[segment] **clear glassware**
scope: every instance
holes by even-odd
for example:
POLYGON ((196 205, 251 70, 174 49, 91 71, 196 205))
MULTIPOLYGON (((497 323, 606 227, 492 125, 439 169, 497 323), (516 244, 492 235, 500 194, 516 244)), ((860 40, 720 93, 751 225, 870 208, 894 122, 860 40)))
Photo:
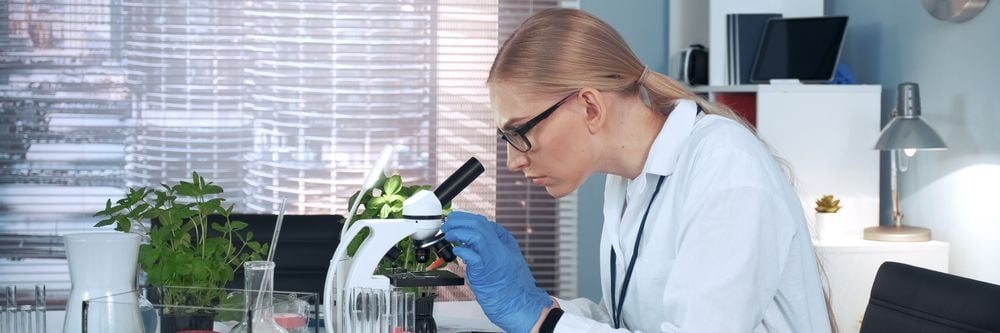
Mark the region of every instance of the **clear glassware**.
POLYGON ((282 294, 274 296, 274 314, 275 322, 290 333, 307 333, 308 327, 309 303, 299 298, 297 294, 292 293, 290 294, 282 294))
POLYGON ((243 320, 232 329, 230 333, 241 333, 248 332, 251 324, 253 333, 290 333, 275 321, 273 301, 273 280, 274 262, 266 261, 249 261, 244 263, 245 277, 245 291, 246 314, 243 320))
MULTIPOLYGON (((159 316, 153 304, 149 300, 147 296, 147 289, 141 287, 146 283, 147 274, 139 266, 136 273, 136 290, 139 290, 138 297, 138 303, 143 325, 143 333, 157 333, 157 328, 159 324, 159 316)), ((144 224, 138 223, 132 223, 130 233, 136 234, 140 236, 140 244, 150 244, 150 238, 147 227, 144 224)))

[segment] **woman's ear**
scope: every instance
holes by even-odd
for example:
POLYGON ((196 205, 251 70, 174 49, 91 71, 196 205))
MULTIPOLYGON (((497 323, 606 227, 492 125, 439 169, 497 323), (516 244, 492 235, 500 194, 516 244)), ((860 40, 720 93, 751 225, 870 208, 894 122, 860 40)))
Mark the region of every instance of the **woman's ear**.
POLYGON ((605 126, 608 119, 608 101, 605 95, 596 89, 588 88, 584 88, 579 91, 579 96, 585 107, 585 119, 589 133, 595 133, 600 132, 605 126))

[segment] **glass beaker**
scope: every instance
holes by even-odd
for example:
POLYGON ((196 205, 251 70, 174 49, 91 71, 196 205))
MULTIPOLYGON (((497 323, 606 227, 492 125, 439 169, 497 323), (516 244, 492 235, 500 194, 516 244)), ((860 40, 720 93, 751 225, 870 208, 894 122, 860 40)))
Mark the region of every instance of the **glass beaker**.
POLYGON ((244 319, 231 330, 232 333, 242 333, 250 331, 248 327, 252 325, 252 333, 289 333, 274 321, 273 293, 273 276, 275 264, 269 261, 248 261, 244 263, 245 288, 244 292, 246 308, 244 319))

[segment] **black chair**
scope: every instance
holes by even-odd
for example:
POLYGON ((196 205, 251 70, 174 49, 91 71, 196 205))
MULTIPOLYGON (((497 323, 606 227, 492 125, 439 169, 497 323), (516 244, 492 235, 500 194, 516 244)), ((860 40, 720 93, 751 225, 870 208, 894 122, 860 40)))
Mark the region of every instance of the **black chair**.
POLYGON ((890 332, 934 333, 941 332, 1000 332, 1000 286, 895 262, 885 262, 879 267, 872 289, 870 300, 866 310, 860 331, 861 333, 890 332))
MULTIPOLYGON (((312 292, 322 296, 329 263, 339 243, 341 227, 345 217, 338 215, 285 215, 283 221, 274 258, 276 267, 274 275, 274 291, 312 292)), ((249 230, 254 232, 254 240, 270 243, 277 218, 276 215, 231 214, 230 219, 246 222, 249 230)), ((234 280, 227 284, 227 288, 244 289, 243 271, 239 269, 234 280)), ((212 221, 222 216, 211 216, 208 220, 212 221)))

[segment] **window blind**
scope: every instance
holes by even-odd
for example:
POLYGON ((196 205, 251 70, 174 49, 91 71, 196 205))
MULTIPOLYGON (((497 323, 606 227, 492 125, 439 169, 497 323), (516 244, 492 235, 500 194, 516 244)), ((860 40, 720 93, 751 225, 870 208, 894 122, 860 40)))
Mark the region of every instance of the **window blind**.
MULTIPOLYGON (((504 225, 518 238, 525 258, 539 286, 547 290, 551 294, 565 298, 577 297, 577 262, 576 192, 559 200, 550 197, 544 187, 532 185, 521 173, 508 171, 507 166, 507 142, 497 139, 497 160, 496 221, 504 225)), ((501 1, 499 5, 500 15, 498 47, 511 35, 521 22, 536 12, 549 8, 560 7, 578 7, 578 1, 539 0, 529 1, 501 1)))
POLYGON ((225 188, 227 198, 239 212, 276 212, 282 197, 289 198, 289 214, 346 214, 347 201, 384 145, 393 145, 397 152, 387 172, 403 174, 406 184, 437 184, 471 156, 486 164, 487 172, 455 200, 455 207, 494 216, 515 231, 542 286, 560 293, 561 258, 566 239, 557 223, 576 223, 540 188, 528 188, 520 175, 507 174, 489 106, 485 80, 499 44, 500 29, 545 6, 556 6, 558 2, 457 0, 360 1, 95 0, 9 0, 0 5, 0 248, 0 284, 46 283, 50 291, 69 290, 68 276, 59 235, 89 230, 96 221, 91 215, 132 186, 150 186, 187 179, 194 170, 225 188))

